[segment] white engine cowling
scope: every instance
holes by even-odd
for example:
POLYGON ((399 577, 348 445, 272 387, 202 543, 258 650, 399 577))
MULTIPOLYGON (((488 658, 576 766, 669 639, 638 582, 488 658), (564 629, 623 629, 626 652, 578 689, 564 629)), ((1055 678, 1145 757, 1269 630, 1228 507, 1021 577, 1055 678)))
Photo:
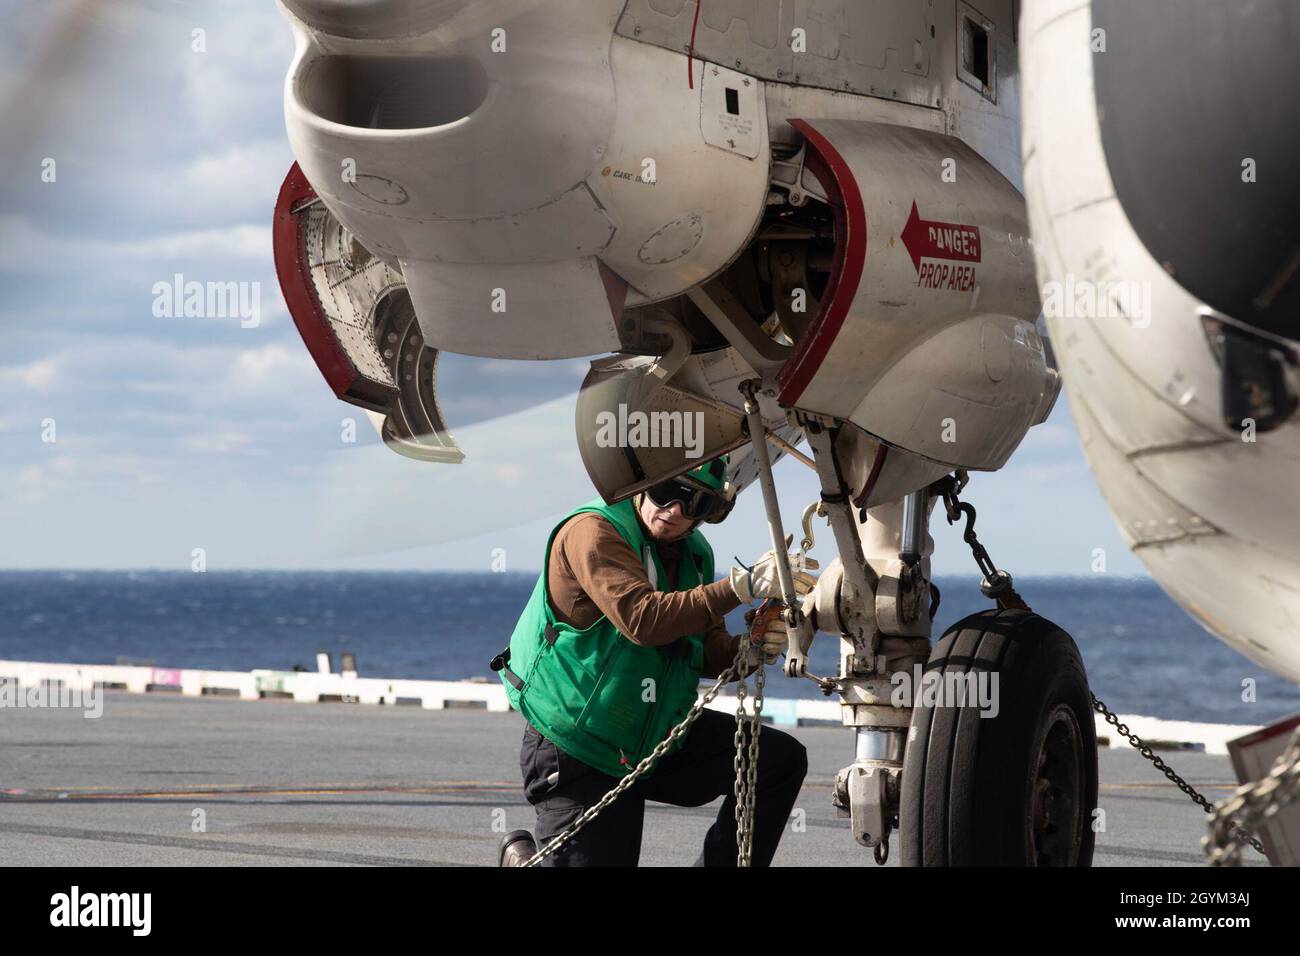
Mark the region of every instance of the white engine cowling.
MULTIPOLYGON (((1267 3, 1246 17, 1229 5, 1107 4, 1038 0, 1026 5, 1021 30, 1023 40, 1025 181, 1048 328, 1070 393, 1071 406, 1089 464, 1125 539, 1162 587, 1207 629, 1244 654, 1295 681, 1300 677, 1300 514, 1293 505, 1300 451, 1300 413, 1248 435, 1241 420, 1226 423, 1223 405, 1225 369, 1205 320, 1214 314, 1190 289, 1213 276, 1153 255, 1148 243, 1162 241, 1160 230, 1138 234, 1151 195, 1124 189, 1126 166, 1149 158, 1155 147, 1126 136, 1112 146, 1105 142, 1130 106, 1104 97, 1103 73, 1121 53, 1093 53, 1097 28, 1128 38, 1129 56, 1146 64, 1157 38, 1185 57, 1188 49, 1175 43, 1179 30, 1189 32, 1232 62, 1241 84, 1225 102, 1181 101, 1198 90, 1189 80, 1143 91, 1141 104, 1149 113, 1206 135, 1172 139, 1181 163, 1199 170, 1223 171, 1219 201, 1241 187, 1238 164, 1207 160, 1207 149, 1246 150, 1283 167, 1294 153, 1263 136, 1245 137, 1236 128, 1238 102, 1268 103, 1274 88, 1252 80, 1267 57, 1280 70, 1292 69, 1286 7, 1267 3), (1151 21, 1140 43, 1128 18, 1151 21), (1158 17, 1181 18, 1172 34, 1158 17)), ((1244 203, 1201 234, 1207 255, 1230 261, 1241 252, 1230 227, 1261 220, 1259 211, 1244 203)), ((1165 200, 1163 222, 1209 221, 1196 187, 1176 178, 1182 196, 1165 200)), ((1295 135, 1283 105, 1258 113, 1259 128, 1295 135)), ((1295 343, 1275 342, 1296 375, 1295 343)), ((1218 86, 1220 72, 1209 71, 1205 81, 1218 86)))
POLYGON ((614 34, 625 0, 458 0, 412 5, 379 0, 346 6, 332 0, 284 0, 298 45, 285 85, 286 123, 294 154, 316 193, 342 225, 405 278, 426 342, 458 354, 524 359, 554 359, 640 349, 638 324, 622 308, 682 294, 723 268, 748 240, 766 206, 769 158, 762 82, 699 59, 688 70, 682 55, 614 34))
POLYGON ((1003 465, 1030 427, 1046 419, 1059 390, 1058 375, 1048 366, 1035 324, 1039 309, 1023 199, 1007 179, 957 138, 929 131, 881 123, 840 120, 795 120, 793 124, 808 140, 807 165, 835 210, 837 243, 834 268, 817 314, 779 378, 781 404, 845 419, 893 446, 943 466, 993 470, 1003 465))

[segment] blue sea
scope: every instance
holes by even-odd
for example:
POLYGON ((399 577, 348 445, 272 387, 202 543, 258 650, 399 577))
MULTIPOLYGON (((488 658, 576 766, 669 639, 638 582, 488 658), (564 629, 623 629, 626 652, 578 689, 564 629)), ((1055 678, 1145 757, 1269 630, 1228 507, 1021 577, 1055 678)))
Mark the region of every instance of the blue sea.
MULTIPOLYGON (((449 680, 492 676, 487 663, 505 644, 537 578, 534 573, 242 572, 77 572, 0 572, 0 659, 85 663, 149 662, 157 666, 232 670, 314 668, 316 652, 355 653, 362 676, 449 680)), ((1215 640, 1150 581, 1142 579, 1023 578, 1017 586, 1034 609, 1073 634, 1082 651, 1094 692, 1118 712, 1206 722, 1264 724, 1300 710, 1300 690, 1215 640), (1243 701, 1242 685, 1247 677, 1256 680, 1256 702, 1243 701)), ((986 606, 974 578, 939 578, 943 597, 935 634, 964 615, 986 606)), ((822 675, 837 672, 838 640, 822 633, 815 642, 809 670, 822 675)), ((768 694, 785 697, 820 697, 816 686, 769 671, 768 694)), ((743 630, 743 608, 727 618, 733 634, 743 630)))

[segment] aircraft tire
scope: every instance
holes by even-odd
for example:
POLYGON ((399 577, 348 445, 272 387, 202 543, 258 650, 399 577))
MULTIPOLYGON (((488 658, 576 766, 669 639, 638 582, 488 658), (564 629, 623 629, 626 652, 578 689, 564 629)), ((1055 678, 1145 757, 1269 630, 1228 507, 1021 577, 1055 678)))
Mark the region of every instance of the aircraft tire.
POLYGON ((953 625, 935 645, 925 671, 927 684, 937 672, 945 690, 969 674, 986 674, 984 696, 965 706, 952 706, 955 695, 926 696, 923 689, 915 698, 905 759, 899 817, 901 863, 905 866, 1090 866, 1094 847, 1093 815, 1098 789, 1096 740, 1089 684, 1076 644, 1066 632, 1033 612, 993 609, 971 615, 953 625))

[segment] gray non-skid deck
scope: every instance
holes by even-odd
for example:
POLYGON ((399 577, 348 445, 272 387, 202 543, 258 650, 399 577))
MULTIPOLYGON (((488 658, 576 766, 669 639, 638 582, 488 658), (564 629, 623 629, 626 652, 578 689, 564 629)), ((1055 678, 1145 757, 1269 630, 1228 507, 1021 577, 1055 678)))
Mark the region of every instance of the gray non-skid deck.
MULTIPOLYGON (((192 698, 107 692, 101 719, 85 719, 78 709, 0 709, 0 858, 10 865, 177 865, 428 864, 493 865, 501 829, 532 826, 532 813, 519 787, 518 750, 523 725, 518 715, 469 710, 425 711, 416 708, 192 698)), ((1198 865, 1206 816, 1134 752, 1102 749, 1100 798, 1107 829, 1098 835, 1097 865, 1160 866, 1198 865)), ((808 747, 811 768, 799 801, 807 825, 786 834, 776 864, 865 866, 870 862, 829 803, 832 779, 853 750, 850 732, 836 727, 803 727, 792 730, 808 747)), ((695 810, 648 804, 642 865, 687 865, 717 811, 717 803, 695 810)), ((1223 797, 1235 784, 1226 758, 1188 752, 1164 755, 1185 777, 1214 800, 1223 797)))

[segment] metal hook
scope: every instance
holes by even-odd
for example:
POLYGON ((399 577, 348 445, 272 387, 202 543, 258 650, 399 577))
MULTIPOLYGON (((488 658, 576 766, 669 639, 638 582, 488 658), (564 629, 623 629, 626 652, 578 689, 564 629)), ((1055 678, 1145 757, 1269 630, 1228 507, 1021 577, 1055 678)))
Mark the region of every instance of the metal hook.
POLYGON ((804 510, 801 521, 803 533, 800 548, 801 552, 805 554, 813 548, 815 540, 812 523, 813 515, 826 516, 824 502, 819 500, 808 505, 804 510))
POLYGON ((974 506, 967 502, 959 502, 955 509, 950 510, 947 520, 951 524, 955 524, 961 514, 965 515, 966 521, 963 533, 963 538, 967 543, 971 543, 975 536, 974 527, 976 516, 974 506))

